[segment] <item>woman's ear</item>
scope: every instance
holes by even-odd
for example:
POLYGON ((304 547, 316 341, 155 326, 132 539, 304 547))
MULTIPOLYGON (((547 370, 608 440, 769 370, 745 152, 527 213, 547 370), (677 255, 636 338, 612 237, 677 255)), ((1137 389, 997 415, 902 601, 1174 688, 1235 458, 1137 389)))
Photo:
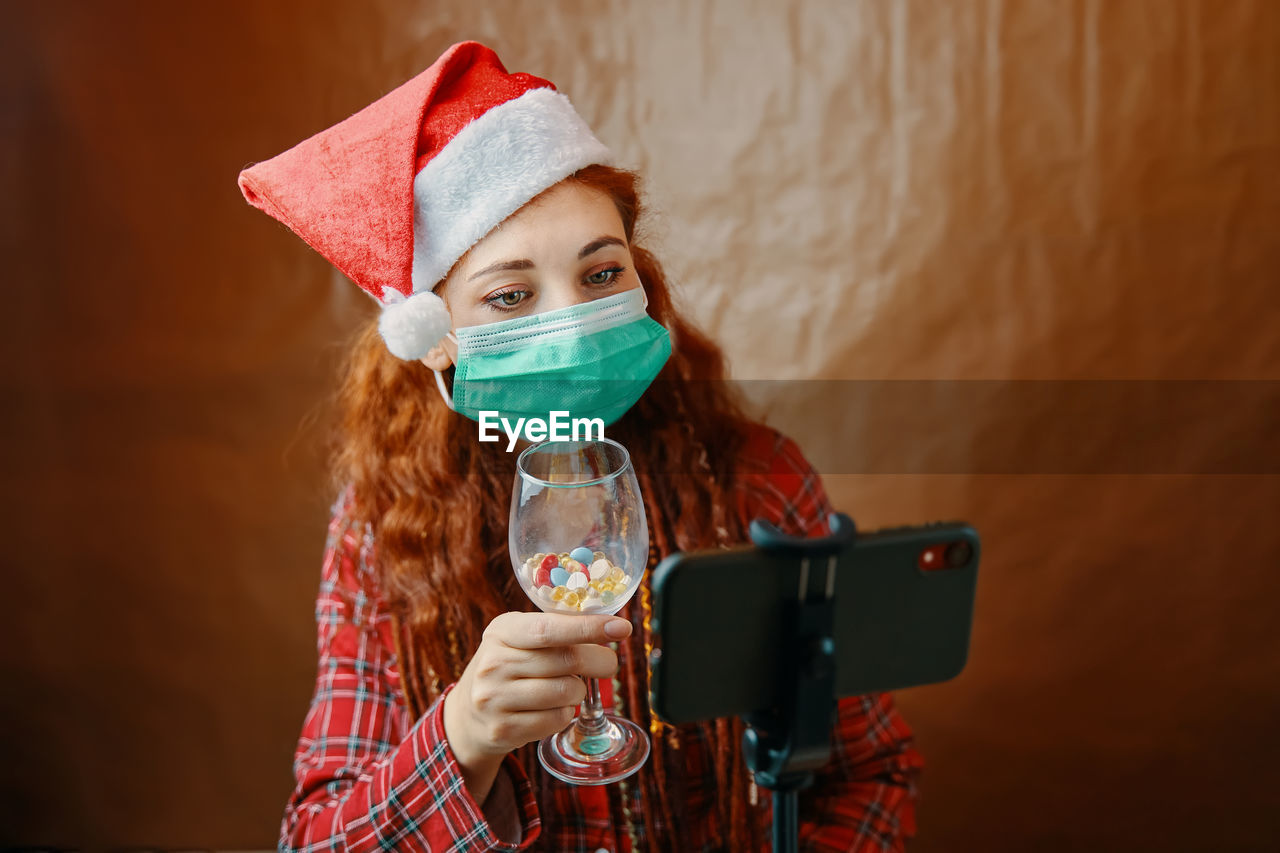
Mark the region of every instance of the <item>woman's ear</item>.
POLYGON ((419 360, 429 368, 435 371, 443 371, 454 365, 454 361, 444 347, 442 342, 431 348, 425 356, 419 360))

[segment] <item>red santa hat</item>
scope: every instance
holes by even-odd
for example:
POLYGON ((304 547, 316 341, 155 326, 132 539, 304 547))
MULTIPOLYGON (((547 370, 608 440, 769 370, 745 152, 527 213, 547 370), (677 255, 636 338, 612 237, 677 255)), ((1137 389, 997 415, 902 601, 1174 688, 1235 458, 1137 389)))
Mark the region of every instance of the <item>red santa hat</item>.
POLYGON ((379 329, 391 353, 405 360, 422 358, 450 329, 449 312, 432 289, 471 246, 536 195, 587 165, 611 163, 609 151, 597 140, 569 102, 549 81, 524 73, 509 74, 493 51, 473 41, 451 46, 431 67, 345 120, 273 158, 243 170, 238 183, 247 201, 282 222, 382 304, 379 329))

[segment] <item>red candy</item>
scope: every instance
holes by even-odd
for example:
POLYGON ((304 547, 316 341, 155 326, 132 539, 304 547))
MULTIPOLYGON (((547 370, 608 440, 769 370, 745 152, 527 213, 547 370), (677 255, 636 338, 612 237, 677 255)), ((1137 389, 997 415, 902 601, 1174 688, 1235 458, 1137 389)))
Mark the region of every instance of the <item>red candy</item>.
POLYGON ((536 571, 534 578, 534 583, 536 587, 551 586, 550 577, 551 570, 546 564, 545 559, 543 563, 536 571))
POLYGON ((554 554, 548 554, 543 559, 540 565, 540 569, 549 572, 550 570, 559 566, 559 557, 554 554))

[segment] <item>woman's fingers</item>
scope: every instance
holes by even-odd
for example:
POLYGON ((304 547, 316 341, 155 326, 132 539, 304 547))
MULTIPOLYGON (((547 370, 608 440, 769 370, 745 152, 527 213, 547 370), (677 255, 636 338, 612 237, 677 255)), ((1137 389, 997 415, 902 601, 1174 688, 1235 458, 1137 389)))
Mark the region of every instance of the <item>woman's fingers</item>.
POLYGON ((483 639, 464 672, 446 708, 456 708, 454 731, 449 735, 484 752, 498 754, 564 728, 587 693, 583 678, 606 678, 616 674, 618 656, 604 644, 630 635, 632 625, 627 620, 608 616, 576 616, 515 612, 499 615, 487 627, 483 639))
POLYGON ((570 675, 555 677, 518 678, 507 681, 479 681, 472 687, 472 700, 477 710, 483 715, 497 715, 536 711, 547 711, 567 707, 572 708, 580 704, 586 696, 586 685, 580 678, 570 675))
POLYGON ((622 618, 602 615, 578 616, 559 614, 508 612, 500 615, 491 621, 485 632, 486 638, 494 638, 508 647, 530 650, 589 643, 604 644, 626 637, 631 633, 631 623, 622 618))
POLYGON ((511 650, 507 668, 512 678, 541 678, 571 675, 593 678, 611 678, 616 674, 618 667, 617 654, 608 647, 592 644, 582 644, 537 650, 511 650))
POLYGON ((562 730, 572 721, 575 710, 574 705, 546 710, 511 712, 488 721, 486 730, 482 732, 483 739, 492 747, 500 751, 515 748, 511 745, 522 745, 562 730))

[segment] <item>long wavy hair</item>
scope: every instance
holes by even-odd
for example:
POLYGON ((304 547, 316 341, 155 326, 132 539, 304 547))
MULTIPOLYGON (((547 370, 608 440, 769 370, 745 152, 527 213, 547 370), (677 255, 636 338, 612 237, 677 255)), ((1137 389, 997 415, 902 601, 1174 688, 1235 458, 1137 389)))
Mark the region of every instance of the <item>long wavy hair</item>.
MULTIPOLYGON (((338 393, 338 427, 331 467, 334 487, 354 489, 353 520, 370 525, 376 544, 378 577, 405 643, 400 659, 408 707, 417 714, 462 672, 489 621, 504 611, 533 609, 515 580, 507 550, 507 525, 516 456, 499 445, 478 443, 475 423, 448 409, 437 392, 432 371, 420 362, 392 357, 379 335, 375 318, 361 329, 345 363, 338 393)), ((591 165, 567 179, 607 193, 620 213, 635 266, 648 294, 648 311, 672 336, 672 355, 659 376, 633 408, 608 431, 630 451, 647 505, 653 540, 651 560, 675 550, 713 547, 744 539, 734 492, 734 461, 746 435, 747 421, 725 381, 724 355, 716 345, 676 311, 666 277, 655 256, 633 242, 641 208, 637 175, 608 167, 591 165)), ((758 842, 760 830, 747 807, 747 779, 738 747, 741 731, 736 721, 723 720, 673 729, 650 716, 648 705, 649 597, 645 587, 621 615, 629 615, 636 630, 620 648, 620 682, 629 714, 654 734, 653 756, 640 777, 643 819, 651 844, 660 844, 654 821, 661 820, 668 831, 683 823, 682 773, 668 771, 680 762, 680 737, 698 737, 711 749, 719 791, 711 795, 720 804, 717 825, 708 829, 711 843, 737 850, 758 842)), ((521 756, 535 775, 539 772, 527 746, 521 756)))

